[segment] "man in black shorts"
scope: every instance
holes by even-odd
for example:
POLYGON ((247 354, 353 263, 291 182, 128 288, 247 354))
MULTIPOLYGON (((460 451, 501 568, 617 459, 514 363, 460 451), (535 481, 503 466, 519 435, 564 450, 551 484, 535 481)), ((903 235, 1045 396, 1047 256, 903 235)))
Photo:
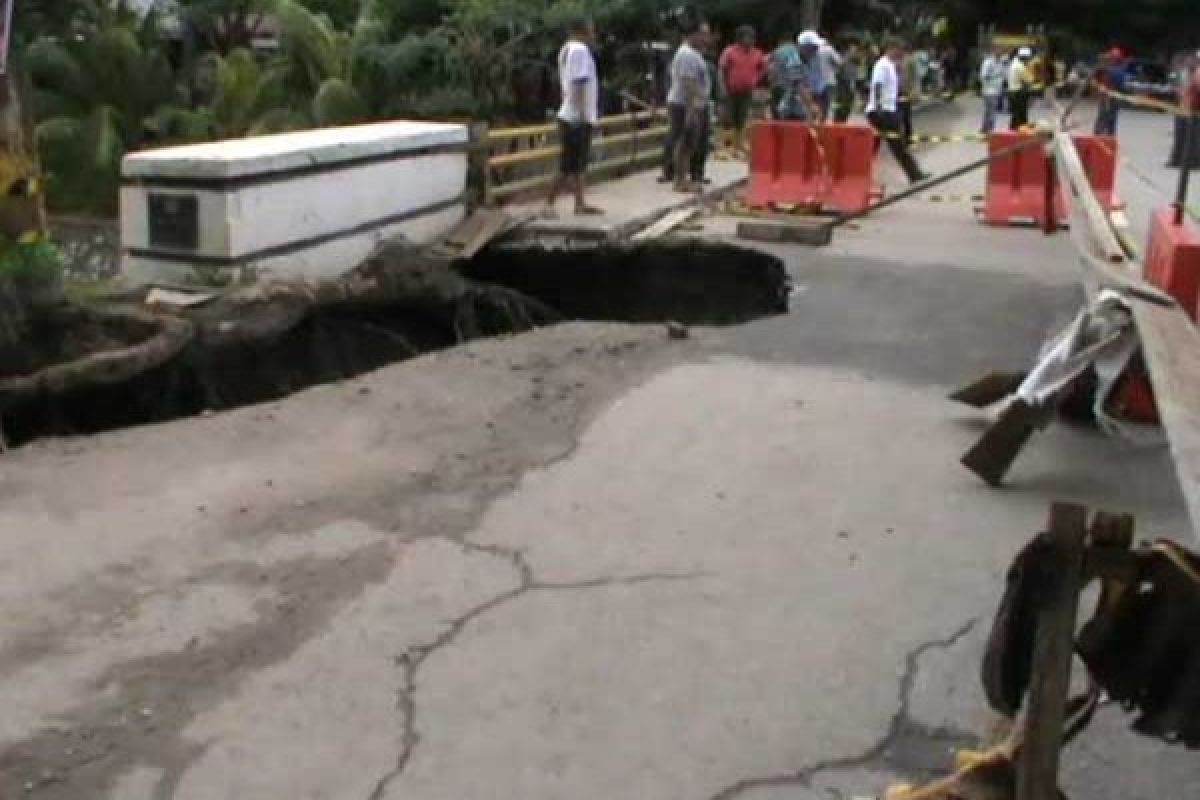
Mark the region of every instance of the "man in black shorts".
POLYGON ((576 215, 592 215, 604 213, 599 209, 588 205, 585 200, 585 177, 589 161, 593 130, 598 121, 598 105, 599 85, 597 69, 589 45, 594 38, 594 26, 589 20, 580 19, 571 26, 570 35, 558 55, 558 70, 562 93, 562 105, 558 114, 561 149, 560 169, 547 198, 547 214, 552 216, 559 193, 570 183, 574 189, 576 215))

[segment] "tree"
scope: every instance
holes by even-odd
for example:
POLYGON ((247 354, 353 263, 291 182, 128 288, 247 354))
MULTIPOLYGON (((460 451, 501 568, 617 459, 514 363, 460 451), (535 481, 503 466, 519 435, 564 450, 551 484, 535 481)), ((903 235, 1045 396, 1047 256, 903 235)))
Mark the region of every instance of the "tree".
POLYGON ((255 37, 261 29, 266 15, 273 10, 274 0, 176 0, 179 12, 187 25, 219 53, 227 53, 239 47, 250 47, 255 37))
POLYGON ((48 176, 47 188, 51 205, 64 210, 87 209, 115 210, 120 160, 126 151, 145 142, 150 132, 145 121, 161 108, 178 100, 175 76, 167 60, 155 19, 142 19, 123 9, 96 9, 95 28, 68 39, 41 38, 24 51, 23 64, 33 88, 31 102, 36 119, 35 140, 48 176))

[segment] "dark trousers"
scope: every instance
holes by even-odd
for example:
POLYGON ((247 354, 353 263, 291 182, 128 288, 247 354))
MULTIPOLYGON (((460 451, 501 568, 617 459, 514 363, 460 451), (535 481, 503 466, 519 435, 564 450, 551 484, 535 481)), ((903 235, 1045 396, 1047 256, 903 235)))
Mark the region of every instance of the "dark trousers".
POLYGON ((913 112, 911 100, 900 100, 897 105, 897 112, 899 117, 901 128, 906 144, 912 140, 915 132, 913 122, 913 112))
POLYGON ((1194 169, 1200 167, 1200 117, 1194 117, 1176 116, 1174 122, 1174 138, 1168 165, 1174 167, 1187 166, 1194 169), (1192 129, 1192 138, 1190 144, 1190 153, 1184 151, 1188 149, 1187 140, 1187 126, 1191 119, 1192 129))
POLYGON ((846 83, 838 85, 835 98, 833 117, 834 122, 841 123, 845 123, 851 114, 854 106, 855 98, 854 88, 852 84, 846 83))
POLYGON ((868 120, 886 141, 894 157, 911 183, 915 183, 923 178, 924 174, 909 150, 909 139, 905 136, 901 114, 897 112, 876 111, 868 114, 868 120))
POLYGON ((668 105, 669 129, 664 141, 663 164, 663 176, 669 180, 674 180, 676 150, 679 145, 687 146, 691 153, 689 168, 690 178, 695 181, 703 180, 710 144, 710 115, 707 109, 703 112, 700 124, 697 128, 689 129, 687 125, 688 112, 685 106, 668 105))
POLYGON ((1115 136, 1117 132, 1119 109, 1118 101, 1110 97, 1103 97, 1100 103, 1093 131, 1095 135, 1102 135, 1115 136))
POLYGON ((1021 91, 1009 92, 1009 101, 1011 112, 1010 130, 1017 130, 1028 125, 1029 121, 1029 113, 1030 95, 1028 91, 1021 91))

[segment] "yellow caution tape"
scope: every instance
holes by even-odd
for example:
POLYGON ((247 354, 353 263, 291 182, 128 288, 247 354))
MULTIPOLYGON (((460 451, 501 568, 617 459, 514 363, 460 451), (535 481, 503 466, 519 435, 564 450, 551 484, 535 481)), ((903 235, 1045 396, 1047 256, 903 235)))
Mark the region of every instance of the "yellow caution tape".
MULTIPOLYGON (((918 134, 909 138, 909 143, 932 143, 937 144, 971 142, 986 142, 988 138, 987 134, 977 133, 948 133, 946 134, 918 134)), ((894 133, 879 133, 883 138, 892 139, 902 139, 902 134, 894 133)))
POLYGON ((927 201, 935 203, 956 203, 963 202, 980 203, 984 201, 984 196, 975 194, 944 194, 935 193, 925 195, 927 201))

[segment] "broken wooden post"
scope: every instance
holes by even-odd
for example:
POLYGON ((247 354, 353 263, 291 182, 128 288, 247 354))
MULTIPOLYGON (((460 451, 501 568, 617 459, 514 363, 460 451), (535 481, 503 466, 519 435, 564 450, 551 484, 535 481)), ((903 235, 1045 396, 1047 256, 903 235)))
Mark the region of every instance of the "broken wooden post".
POLYGON ((1087 511, 1082 506, 1055 503, 1050 512, 1048 531, 1052 552, 1054 579, 1039 613, 1025 726, 1024 746, 1018 763, 1017 800, 1058 800, 1058 775, 1074 645, 1076 618, 1084 575, 1084 559, 1087 534, 1087 511))

